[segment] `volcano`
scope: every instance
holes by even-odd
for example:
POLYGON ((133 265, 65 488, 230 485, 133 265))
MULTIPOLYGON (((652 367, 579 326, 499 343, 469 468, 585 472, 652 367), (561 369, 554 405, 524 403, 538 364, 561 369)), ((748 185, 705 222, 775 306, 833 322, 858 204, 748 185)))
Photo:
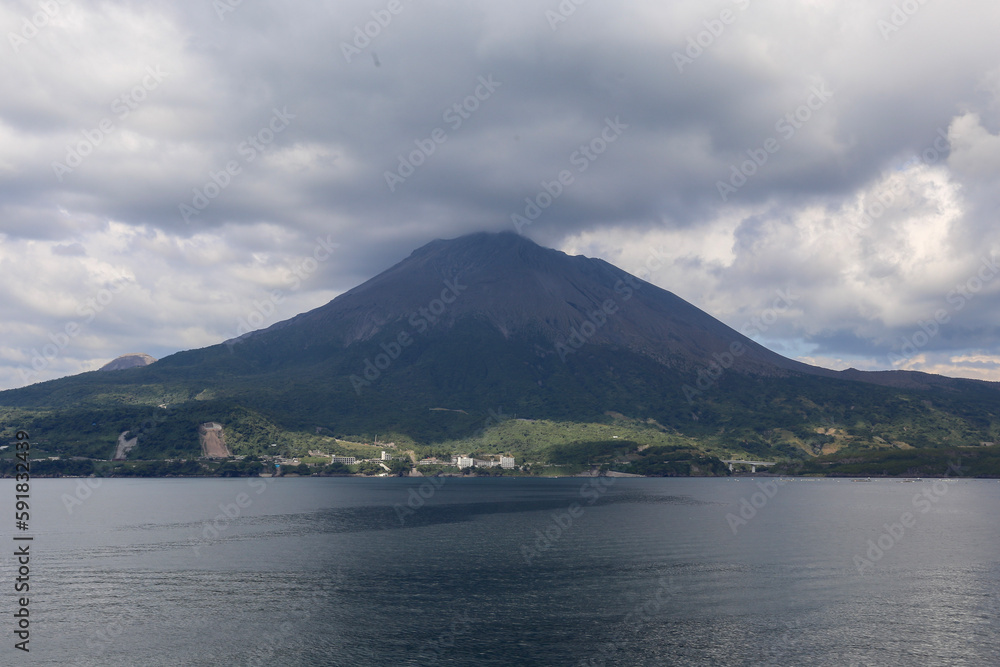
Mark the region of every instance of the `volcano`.
POLYGON ((0 393, 0 405, 58 411, 84 406, 107 412, 112 397, 133 402, 198 407, 200 423, 218 419, 202 409, 211 402, 252 412, 276 428, 292 431, 351 433, 396 432, 424 443, 459 437, 482 425, 482 416, 500 410, 523 418, 591 423, 621 414, 688 437, 721 438, 737 443, 775 443, 792 432, 813 433, 823 424, 843 424, 871 443, 900 441, 899 432, 907 433, 906 446, 990 442, 997 427, 997 384, 910 372, 831 371, 785 358, 733 329, 670 292, 603 261, 544 248, 517 233, 483 233, 430 242, 385 271, 318 308, 214 346, 172 354, 149 366, 108 373, 89 373, 0 393))

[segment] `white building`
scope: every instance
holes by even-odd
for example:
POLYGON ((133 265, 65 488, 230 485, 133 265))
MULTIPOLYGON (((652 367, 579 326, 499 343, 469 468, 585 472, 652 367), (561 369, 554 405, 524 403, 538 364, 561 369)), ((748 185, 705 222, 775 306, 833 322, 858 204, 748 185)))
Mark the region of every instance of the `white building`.
POLYGON ((338 456, 331 456, 332 463, 340 463, 348 465, 354 465, 357 461, 356 457, 338 456))
POLYGON ((474 459, 470 457, 462 456, 457 456, 456 459, 456 464, 458 468, 462 469, 472 467, 475 463, 474 459))
POLYGON ((391 461, 393 457, 392 456, 392 455, 387 452, 383 450, 381 453, 381 460, 384 461, 391 461))
POLYGON ((505 469, 511 469, 515 468, 515 461, 514 457, 506 456, 500 456, 500 466, 505 469))

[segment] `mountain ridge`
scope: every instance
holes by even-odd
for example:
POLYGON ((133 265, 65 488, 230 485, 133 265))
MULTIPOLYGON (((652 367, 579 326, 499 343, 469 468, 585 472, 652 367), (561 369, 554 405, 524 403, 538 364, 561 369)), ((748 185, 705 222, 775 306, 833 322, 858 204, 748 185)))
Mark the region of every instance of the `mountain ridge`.
MULTIPOLYGON (((620 415, 710 447, 762 456, 802 457, 844 447, 923 447, 1000 441, 997 384, 905 371, 832 371, 788 359, 762 346, 679 297, 603 261, 544 248, 521 236, 505 231, 429 242, 386 270, 318 308, 214 346, 174 353, 149 366, 110 373, 86 373, 0 393, 0 414, 21 414, 36 429, 75 444, 67 452, 99 451, 105 439, 128 429, 146 411, 168 406, 190 428, 209 421, 240 424, 231 440, 233 453, 259 453, 282 433, 304 442, 305 433, 331 433, 346 437, 393 433, 397 439, 427 444, 465 438, 482 431, 493 411, 564 423, 605 423, 620 415), (431 410, 442 405, 458 412, 431 410)), ((172 424, 139 436, 138 451, 185 452, 187 427, 172 424)))
MULTIPOLYGON (((572 330, 578 330, 590 319, 596 329, 586 342, 619 345, 642 353, 667 366, 677 363, 677 352, 688 352, 688 369, 693 356, 710 366, 716 355, 735 357, 732 368, 762 375, 780 375, 790 371, 898 387, 921 388, 951 386, 953 382, 984 382, 913 371, 862 371, 855 369, 838 371, 800 362, 773 352, 667 290, 637 278, 603 260, 545 248, 514 232, 482 232, 448 240, 438 239, 425 244, 388 269, 321 306, 274 325, 225 342, 229 345, 307 322, 322 327, 352 320, 339 340, 346 346, 368 340, 415 311, 412 303, 433 303, 436 289, 450 279, 459 283, 473 276, 474 292, 465 291, 434 325, 451 324, 461 315, 483 315, 507 338, 517 332, 541 333, 552 339, 554 351, 567 350, 572 330), (678 318, 678 325, 688 333, 677 345, 649 343, 664 333, 655 315, 678 318), (656 295, 642 306, 646 312, 632 315, 630 328, 619 329, 618 309, 642 291, 656 295), (512 270, 493 271, 493 267, 514 255, 523 261, 512 270), (609 297, 614 313, 604 313, 611 327, 588 316, 602 312, 609 297), (581 286, 583 276, 604 284, 603 294, 581 286), (552 273, 566 275, 576 271, 565 286, 551 280, 552 273), (540 292, 547 292, 542 306, 525 301, 540 292), (545 309, 554 299, 571 308, 545 309), (732 344, 740 344, 741 353, 733 356, 732 344), (511 299, 497 298, 505 292, 517 295, 511 299), (710 333, 711 341, 700 340, 704 331, 710 333), (408 286, 404 294, 397 291, 402 283, 408 286), (486 280, 474 280, 481 273, 487 273, 486 280)), ((667 331, 677 340, 680 331, 667 331)))

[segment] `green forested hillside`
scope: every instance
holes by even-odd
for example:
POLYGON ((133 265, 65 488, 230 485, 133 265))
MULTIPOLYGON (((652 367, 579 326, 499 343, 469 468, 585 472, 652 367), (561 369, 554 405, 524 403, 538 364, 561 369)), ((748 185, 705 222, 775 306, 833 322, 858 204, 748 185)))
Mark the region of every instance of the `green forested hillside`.
POLYGON ((722 456, 799 459, 842 450, 897 449, 973 446, 1000 441, 1000 392, 985 384, 968 382, 959 390, 906 390, 846 380, 796 375, 766 378, 727 372, 691 403, 681 388, 697 379, 694 375, 651 364, 645 357, 595 344, 564 363, 554 354, 538 354, 535 340, 514 344, 471 322, 461 331, 422 340, 358 393, 349 381, 380 348, 380 339, 331 353, 322 363, 268 364, 254 342, 184 353, 145 368, 85 374, 0 394, 0 420, 6 437, 24 427, 49 455, 110 459, 120 432, 140 439, 130 458, 179 458, 198 455, 197 425, 211 420, 222 423, 233 454, 269 454, 273 442, 292 453, 331 448, 336 439, 372 442, 375 436, 423 452, 506 451, 555 463, 581 463, 582 453, 613 449, 614 435, 639 447, 683 446, 722 456))
POLYGON ((230 451, 237 455, 304 454, 311 449, 343 453, 379 438, 420 455, 504 451, 544 464, 564 466, 617 465, 665 473, 715 469, 697 456, 797 460, 846 452, 981 447, 1000 441, 1000 385, 907 372, 866 373, 829 371, 781 357, 667 291, 640 280, 601 260, 567 256, 513 234, 481 234, 428 244, 398 264, 321 307, 227 343, 171 355, 143 368, 88 373, 0 393, 0 437, 11 438, 16 428, 29 430, 41 455, 111 459, 120 434, 139 439, 128 459, 178 459, 199 455, 198 424, 221 422, 230 451))

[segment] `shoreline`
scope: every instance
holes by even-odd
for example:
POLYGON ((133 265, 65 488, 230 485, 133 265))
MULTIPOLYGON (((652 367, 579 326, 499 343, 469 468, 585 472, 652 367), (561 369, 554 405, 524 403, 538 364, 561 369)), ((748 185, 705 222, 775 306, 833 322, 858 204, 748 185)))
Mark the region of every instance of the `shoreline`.
MULTIPOLYGON (((270 475, 161 475, 157 476, 143 475, 32 475, 32 479, 241 479, 258 478, 269 479, 284 478, 295 479, 328 478, 381 480, 390 479, 424 479, 438 477, 461 479, 590 479, 598 477, 645 479, 726 479, 739 481, 763 478, 767 479, 816 480, 826 479, 849 480, 861 482, 890 480, 915 482, 929 480, 1000 480, 1000 475, 962 476, 950 476, 932 475, 918 476, 866 475, 810 475, 743 473, 725 476, 717 475, 641 475, 611 471, 612 474, 538 475, 503 475, 499 476, 446 474, 413 476, 409 475, 390 475, 384 476, 356 474, 328 474, 302 475, 294 473, 276 476, 270 475)), ((0 475, 0 480, 16 479, 12 476, 0 475)))

